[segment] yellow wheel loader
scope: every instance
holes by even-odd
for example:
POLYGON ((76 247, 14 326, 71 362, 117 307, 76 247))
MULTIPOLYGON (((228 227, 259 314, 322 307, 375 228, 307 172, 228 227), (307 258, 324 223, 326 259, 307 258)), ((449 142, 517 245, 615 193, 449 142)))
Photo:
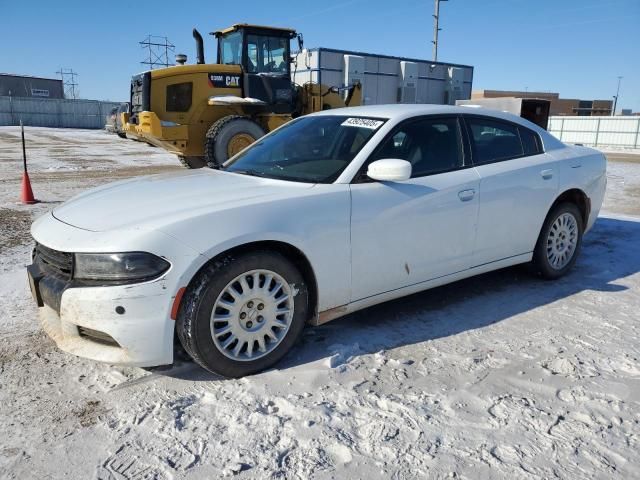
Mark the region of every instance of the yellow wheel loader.
POLYGON ((190 168, 199 168, 206 165, 215 168, 268 132, 299 116, 327 109, 361 104, 361 85, 357 83, 346 87, 328 86, 310 83, 301 86, 292 83, 291 70, 296 68, 290 53, 290 42, 297 37, 299 50, 303 50, 302 37, 292 29, 242 24, 236 24, 229 28, 211 33, 217 38, 217 64, 205 64, 203 38, 197 30, 193 30, 197 51, 197 64, 186 64, 186 55, 176 55, 178 65, 144 72, 133 77, 131 84, 131 106, 129 112, 121 114, 126 134, 176 154, 184 165, 190 168))

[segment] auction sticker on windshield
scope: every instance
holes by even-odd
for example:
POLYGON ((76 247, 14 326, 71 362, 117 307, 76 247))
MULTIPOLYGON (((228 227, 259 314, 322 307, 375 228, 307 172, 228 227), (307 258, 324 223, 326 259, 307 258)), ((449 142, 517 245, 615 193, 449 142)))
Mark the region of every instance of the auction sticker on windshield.
POLYGON ((365 128, 372 129, 374 130, 380 127, 384 122, 380 120, 376 120, 368 118, 350 117, 341 124, 343 126, 349 126, 365 128))

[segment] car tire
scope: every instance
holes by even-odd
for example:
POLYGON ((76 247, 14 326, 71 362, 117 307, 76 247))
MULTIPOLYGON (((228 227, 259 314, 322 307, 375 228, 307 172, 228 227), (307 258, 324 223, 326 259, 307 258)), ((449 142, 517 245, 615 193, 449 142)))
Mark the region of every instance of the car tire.
POLYGON ((238 115, 231 115, 222 118, 213 123, 207 132, 205 140, 205 158, 207 165, 211 168, 219 168, 225 161, 263 136, 265 133, 262 127, 249 118, 238 115))
POLYGON ((184 294, 179 311, 176 328, 180 342, 192 359, 208 371, 227 377, 240 377, 253 374, 270 367, 280 360, 293 346, 301 335, 310 311, 308 289, 303 276, 293 263, 280 253, 268 251, 257 251, 236 255, 230 255, 212 262, 203 268, 192 281, 184 294))
POLYGON ((566 274, 576 262, 581 246, 584 227, 581 212, 575 204, 566 202, 559 204, 552 208, 546 218, 535 247, 532 264, 534 272, 546 279, 556 279, 566 274))
POLYGON ((205 167, 207 164, 203 157, 191 156, 180 156, 179 154, 178 158, 181 164, 187 168, 192 169, 197 169, 205 167))
POLYGON ((116 131, 117 136, 123 139, 126 139, 127 138, 125 133, 117 132, 116 131))

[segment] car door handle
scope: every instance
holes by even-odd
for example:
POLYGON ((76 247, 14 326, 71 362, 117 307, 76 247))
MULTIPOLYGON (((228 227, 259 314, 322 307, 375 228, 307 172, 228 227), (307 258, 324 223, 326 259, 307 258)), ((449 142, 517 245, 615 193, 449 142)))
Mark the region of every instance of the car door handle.
POLYGON ((461 201, 465 202, 471 200, 475 195, 475 190, 473 189, 468 189, 466 190, 460 191, 458 195, 461 201))
POLYGON ((551 169, 544 169, 546 170, 542 170, 540 173, 543 179, 547 180, 552 178, 553 176, 553 170, 551 169))

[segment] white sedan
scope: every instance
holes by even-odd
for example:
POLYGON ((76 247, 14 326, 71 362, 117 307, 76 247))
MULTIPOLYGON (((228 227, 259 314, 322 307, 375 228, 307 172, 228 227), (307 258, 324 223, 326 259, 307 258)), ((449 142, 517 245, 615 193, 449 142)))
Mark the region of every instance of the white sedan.
POLYGON ((528 262, 539 275, 552 279, 564 275, 576 261, 583 234, 593 226, 603 200, 606 182, 604 155, 592 149, 565 145, 532 123, 509 114, 480 109, 427 105, 390 105, 331 110, 299 118, 274 131, 215 170, 206 169, 145 177, 110 184, 79 195, 36 221, 31 228, 36 244, 28 275, 45 329, 62 350, 106 363, 147 366, 172 363, 175 335, 192 358, 206 369, 227 376, 244 376, 274 365, 295 344, 307 322, 316 325, 375 304, 488 271, 528 262))

